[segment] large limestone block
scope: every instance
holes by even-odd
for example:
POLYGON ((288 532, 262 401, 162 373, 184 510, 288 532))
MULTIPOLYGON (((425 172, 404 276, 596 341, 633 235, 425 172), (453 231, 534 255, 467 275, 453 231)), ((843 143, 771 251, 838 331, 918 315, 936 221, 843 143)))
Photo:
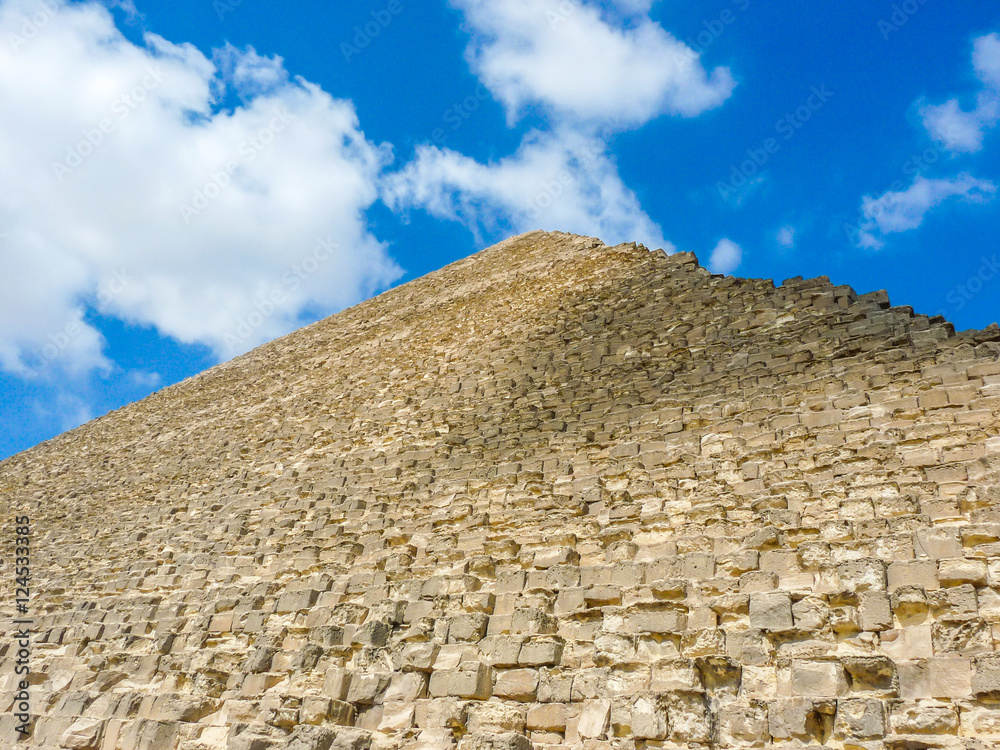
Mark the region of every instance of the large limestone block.
POLYGON ((759 592, 750 594, 750 623, 753 628, 770 631, 782 631, 791 629, 794 625, 791 596, 786 592, 759 592))
POLYGON ((484 700, 490 697, 492 690, 492 669, 484 664, 480 663, 469 669, 441 670, 433 672, 430 677, 429 692, 432 697, 455 697, 467 699, 484 700))

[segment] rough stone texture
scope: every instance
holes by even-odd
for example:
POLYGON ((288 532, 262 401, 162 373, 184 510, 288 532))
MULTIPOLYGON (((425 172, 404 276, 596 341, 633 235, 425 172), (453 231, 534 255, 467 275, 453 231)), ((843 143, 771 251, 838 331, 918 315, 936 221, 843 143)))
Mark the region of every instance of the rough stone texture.
MULTIPOLYGON (((1000 734, 1000 329, 955 334, 948 323, 820 279, 772 282, 712 276, 689 254, 672 255, 561 234, 519 236, 240 357, 0 464, 2 505, 33 520, 36 631, 32 700, 39 717, 27 747, 174 750, 436 748, 731 748, 819 746, 855 750, 995 748, 1000 734)), ((0 697, 13 695, 13 650, 0 641, 0 697)), ((0 720, 0 744, 14 746, 9 701, 0 720)), ((12 596, 2 596, 0 617, 12 617, 12 596)))

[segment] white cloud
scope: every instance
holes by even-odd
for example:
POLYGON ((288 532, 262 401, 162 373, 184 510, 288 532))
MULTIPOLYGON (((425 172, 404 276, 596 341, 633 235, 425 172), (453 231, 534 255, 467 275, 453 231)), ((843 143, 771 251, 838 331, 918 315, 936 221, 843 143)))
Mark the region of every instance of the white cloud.
POLYGON ((226 47, 211 61, 190 44, 173 44, 151 33, 139 47, 122 37, 108 9, 98 4, 47 0, 48 12, 32 0, 0 0, 0 164, 0 231, 3 235, 0 280, 0 367, 24 374, 40 363, 71 370, 110 366, 99 333, 85 321, 87 312, 97 310, 189 343, 205 343, 221 356, 230 356, 299 326, 303 310, 327 312, 355 302, 398 278, 400 271, 367 228, 365 212, 378 196, 377 182, 390 151, 365 139, 351 102, 337 100, 301 78, 290 80, 279 59, 226 47), (219 111, 219 98, 227 89, 241 95, 244 103, 231 111, 219 111))
POLYGON ((162 377, 158 372, 150 371, 133 370, 129 372, 129 380, 135 385, 144 388, 155 388, 162 384, 162 377))
POLYGON ((419 146, 415 160, 385 181, 382 199, 394 209, 422 208, 435 217, 463 222, 481 243, 483 236, 542 228, 599 236, 607 242, 636 241, 674 251, 657 224, 643 211, 634 192, 623 183, 604 138, 593 135, 636 127, 663 113, 692 117, 724 103, 735 84, 727 68, 705 71, 696 52, 674 38, 647 16, 655 0, 622 0, 613 4, 568 0, 451 0, 451 4, 463 12, 471 37, 466 56, 472 70, 507 110, 509 124, 513 124, 527 108, 539 106, 551 116, 552 130, 529 132, 514 155, 485 165, 455 151, 429 146, 419 146))
POLYGON ((245 50, 240 50, 228 43, 224 47, 216 50, 213 59, 219 71, 216 90, 218 96, 223 96, 227 85, 233 89, 244 102, 256 97, 274 94, 289 84, 289 76, 283 65, 283 59, 277 56, 269 58, 258 55, 252 47, 245 50))
POLYGON ((787 225, 780 228, 776 236, 777 241, 780 246, 787 249, 792 249, 795 245, 796 231, 794 227, 790 225, 787 225))
POLYGON ((383 199, 394 209, 423 208, 435 217, 459 221, 472 230, 480 241, 484 233, 492 235, 541 228, 598 236, 610 243, 637 241, 652 247, 674 251, 658 227, 642 210, 636 197, 623 183, 601 140, 569 130, 557 133, 531 133, 516 154, 495 163, 483 164, 451 150, 428 146, 418 147, 416 159, 386 181, 383 199))
POLYGON ((996 90, 1000 89, 1000 34, 994 33, 977 38, 974 42, 973 63, 977 75, 984 85, 996 90))
POLYGON ((943 104, 933 105, 921 102, 918 108, 923 124, 930 136, 949 151, 971 153, 981 150, 986 132, 995 127, 1000 119, 1000 35, 994 33, 974 39, 973 66, 976 75, 982 86, 976 97, 973 109, 964 109, 958 99, 951 99, 943 104))
POLYGON ((633 0, 617 4, 616 11, 632 15, 627 24, 615 24, 595 3, 570 0, 451 0, 463 12, 473 36, 466 55, 472 69, 505 106, 513 123, 529 105, 540 104, 561 120, 604 125, 621 129, 639 125, 663 113, 692 117, 720 105, 730 96, 735 84, 728 68, 717 68, 708 73, 701 64, 698 54, 649 18, 650 0, 633 0))
POLYGON ((712 251, 709 259, 708 268, 713 273, 726 274, 730 274, 741 264, 743 252, 741 246, 728 239, 722 239, 712 251))
POLYGON ((997 188, 992 182, 977 179, 964 172, 953 179, 928 179, 919 175, 910 187, 903 191, 890 191, 878 198, 866 195, 862 201, 861 215, 863 219, 857 244, 862 247, 876 249, 884 247, 884 235, 912 230, 921 226, 928 212, 950 199, 959 198, 968 202, 983 203, 990 201, 995 195, 997 188))

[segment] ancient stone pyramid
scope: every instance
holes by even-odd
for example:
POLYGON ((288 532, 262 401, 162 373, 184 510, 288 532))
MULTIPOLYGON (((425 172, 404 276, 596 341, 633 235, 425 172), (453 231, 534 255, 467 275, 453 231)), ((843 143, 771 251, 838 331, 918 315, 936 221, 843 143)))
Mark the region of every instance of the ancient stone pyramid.
MULTIPOLYGON (((949 323, 821 279, 773 282, 712 276, 689 254, 668 255, 564 234, 533 233, 516 237, 240 357, 0 464, 0 491, 7 516, 30 516, 33 553, 32 735, 18 742, 13 714, 16 646, 0 640, 0 743, 4 747, 152 750, 324 750, 328 748, 619 749, 797 747, 903 750, 1000 747, 1000 329, 955 334, 949 323)), ((0 611, 5 628, 15 615, 7 565, 0 611)))

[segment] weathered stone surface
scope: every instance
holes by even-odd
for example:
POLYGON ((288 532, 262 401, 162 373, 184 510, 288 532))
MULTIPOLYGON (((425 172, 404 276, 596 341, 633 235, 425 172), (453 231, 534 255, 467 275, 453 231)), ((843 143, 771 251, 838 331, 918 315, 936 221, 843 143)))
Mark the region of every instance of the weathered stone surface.
POLYGON ((750 595, 750 625, 755 628, 778 631, 791 629, 793 625, 792 603, 790 595, 786 592, 761 592, 750 595))
MULTIPOLYGON (((91 750, 555 750, 732 750, 815 747, 837 750, 978 750, 1000 744, 1000 328, 955 334, 948 323, 820 279, 772 281, 712 276, 689 254, 668 255, 562 234, 530 233, 411 282, 1 463, 0 521, 27 514, 33 530, 33 736, 13 744, 14 649, 0 643, 0 747, 91 750)), ((13 619, 12 598, 0 597, 0 619, 13 619)))

